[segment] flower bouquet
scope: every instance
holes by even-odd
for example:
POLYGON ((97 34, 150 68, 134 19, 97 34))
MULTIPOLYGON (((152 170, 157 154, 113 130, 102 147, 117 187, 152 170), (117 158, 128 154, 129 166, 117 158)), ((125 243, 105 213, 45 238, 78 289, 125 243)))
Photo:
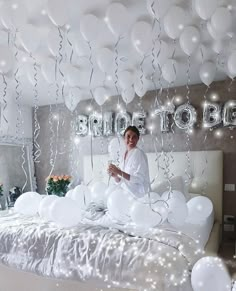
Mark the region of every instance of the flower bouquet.
POLYGON ((46 190, 49 195, 54 194, 58 196, 65 196, 66 192, 68 191, 68 187, 71 181, 71 179, 72 177, 68 175, 61 175, 59 176, 53 175, 50 176, 46 178, 47 183, 46 186, 46 190))

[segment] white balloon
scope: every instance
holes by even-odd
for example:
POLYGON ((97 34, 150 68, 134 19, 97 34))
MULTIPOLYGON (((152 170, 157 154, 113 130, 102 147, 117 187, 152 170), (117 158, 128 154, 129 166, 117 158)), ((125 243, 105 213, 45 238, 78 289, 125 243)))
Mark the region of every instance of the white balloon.
POLYGON ((38 48, 40 44, 40 40, 38 28, 37 27, 30 24, 26 24, 20 28, 19 32, 17 35, 19 38, 21 44, 28 53, 34 53, 38 48))
POLYGON ((120 3, 113 3, 109 5, 106 11, 106 19, 108 27, 113 34, 117 36, 119 36, 123 35, 128 32, 129 22, 130 17, 129 15, 126 7, 120 3))
POLYGON ((154 192, 150 192, 140 199, 139 200, 140 202, 145 203, 150 203, 152 204, 157 202, 157 201, 161 200, 161 196, 158 193, 154 192))
POLYGON ((52 203, 57 199, 59 199, 59 197, 55 195, 48 195, 42 199, 39 205, 39 209, 38 210, 40 217, 47 221, 49 221, 51 220, 50 213, 50 208, 52 203))
POLYGON ((147 79, 144 77, 140 78, 137 76, 134 83, 134 89, 136 93, 139 97, 143 97, 146 94, 147 90, 147 79))
POLYGON ((171 199, 167 201, 167 202, 169 206, 168 222, 174 226, 178 227, 179 226, 183 225, 188 215, 188 209, 186 203, 181 200, 177 198, 171 198, 171 199))
POLYGON ((224 45, 222 41, 221 40, 217 40, 213 42, 212 47, 213 51, 218 54, 219 54, 223 51, 224 47, 224 45))
POLYGON ((114 185, 109 185, 105 193, 106 197, 108 198, 112 192, 116 191, 119 187, 117 186, 119 185, 112 184, 114 185))
POLYGON ((94 15, 92 14, 82 15, 80 22, 80 31, 85 40, 89 42, 92 41, 96 40, 98 34, 100 29, 100 24, 99 19, 94 15))
POLYGON ((130 213, 132 221, 137 225, 143 227, 153 227, 161 223, 162 218, 159 214, 152 210, 152 209, 150 206, 150 205, 139 203, 141 202, 135 202, 131 209, 130 213))
POLYGON ((124 70, 124 71, 119 72, 118 81, 119 79, 119 84, 122 89, 130 88, 132 86, 134 82, 134 78, 133 74, 129 71, 128 70, 124 70))
POLYGON ((0 17, 3 25, 7 30, 9 30, 13 28, 18 28, 26 23, 28 15, 27 14, 27 10, 22 1, 16 0, 8 0, 10 1, 5 1, 1 7, 0 17))
POLYGON ((162 75, 165 80, 170 83, 172 83, 176 80, 177 74, 177 62, 173 59, 168 59, 162 67, 162 75))
POLYGON ((105 47, 99 50, 96 56, 96 60, 99 67, 101 71, 105 73, 109 72, 113 69, 114 57, 114 53, 109 49, 105 47))
POLYGON ((134 201, 133 197, 127 192, 120 188, 115 191, 112 192, 109 196, 107 202, 107 207, 110 215, 115 219, 119 221, 126 222, 130 221, 130 211, 132 204, 133 206, 134 201))
POLYGON ((155 53, 157 57, 155 59, 155 64, 158 65, 162 66, 170 56, 171 55, 170 44, 167 44, 165 41, 161 40, 155 43, 155 53))
POLYGON ((208 86, 212 83, 215 77, 216 73, 216 66, 213 62, 209 61, 207 61, 201 65, 199 73, 201 81, 208 86))
POLYGON ((177 6, 172 6, 164 18, 164 27, 165 31, 169 37, 173 39, 177 39, 179 37, 185 26, 187 21, 186 12, 181 8, 177 6))
POLYGON ((35 215, 38 211, 40 203, 41 199, 42 201, 42 196, 39 194, 35 192, 26 192, 19 196, 19 197, 16 201, 14 206, 14 210, 19 213, 26 215, 35 215))
POLYGON ((79 101, 76 97, 71 94, 67 95, 64 98, 66 107, 72 112, 76 109, 77 106, 79 101))
POLYGON ((147 8, 150 15, 159 20, 160 19, 165 15, 171 6, 171 4, 172 4, 170 0, 147 0, 147 8))
POLYGON ((169 213, 169 210, 165 202, 160 200, 161 201, 156 202, 153 206, 154 211, 158 214, 159 213, 161 217, 161 223, 164 223, 168 217, 169 213))
POLYGON ((187 28, 186 26, 180 36, 180 40, 179 38, 181 48, 186 54, 190 56, 197 48, 200 42, 200 33, 198 29, 192 26, 188 26, 187 28))
POLYGON ((213 211, 213 205, 210 199, 206 197, 202 196, 197 196, 199 197, 195 197, 189 200, 187 204, 188 210, 188 221, 190 221, 192 223, 200 223, 210 216, 213 211))
POLYGON ((48 5, 47 3, 48 9, 48 15, 53 24, 57 26, 64 26, 66 23, 68 19, 67 11, 66 6, 67 8, 67 4, 66 0, 48 0, 48 5))
POLYGON ((104 182, 97 181, 99 182, 95 182, 91 187, 91 201, 95 202, 99 204, 105 205, 107 204, 107 200, 106 191, 108 187, 104 182))
POLYGON ((117 161, 121 161, 121 156, 122 158, 126 150, 125 144, 123 138, 114 137, 109 143, 108 147, 109 159, 114 162, 112 163, 117 163, 117 161))
POLYGON ((81 73, 79 69, 71 65, 67 65, 65 70, 66 74, 66 79, 68 83, 69 86, 74 87, 78 86, 78 82, 81 76, 81 73))
POLYGON ((216 9, 218 5, 218 0, 207 0, 209 1, 201 0, 195 0, 195 9, 197 13, 202 19, 206 20, 210 18, 216 9))
POLYGON ((80 209, 85 210, 91 201, 91 190, 85 185, 79 185, 75 187, 72 193, 71 198, 72 199, 77 202, 78 206, 79 204, 80 209))
POLYGON ((65 196, 66 197, 72 199, 72 194, 74 189, 70 189, 69 192, 68 190, 65 196))
POLYGON ((50 215, 52 219, 52 221, 56 223, 58 226, 63 227, 71 227, 75 226, 81 221, 82 215, 81 211, 77 204, 72 199, 65 197, 61 197, 53 202, 50 207, 50 215))
POLYGON ((131 35, 131 37, 132 43, 135 48, 141 55, 145 55, 147 52, 151 50, 152 43, 152 39, 151 35, 152 31, 151 25, 149 23, 142 21, 138 21, 140 22, 136 22, 132 28, 131 35))
POLYGON ((48 58, 41 64, 41 71, 44 78, 49 84, 55 83, 56 77, 55 72, 55 68, 56 64, 55 60, 48 58))
POLYGON ((230 75, 234 77, 236 76, 236 51, 233 51, 230 55, 227 62, 227 65, 230 75))
POLYGON ((228 9, 224 7, 218 7, 212 16, 211 19, 211 24, 213 28, 221 33, 225 33, 229 31, 232 26, 232 15, 228 9))
POLYGON ((7 73, 13 69, 13 54, 10 49, 4 46, 0 46, 0 73, 3 74, 7 73))
POLYGON ((223 262, 220 258, 216 257, 204 257, 196 262, 192 270, 191 277, 191 283, 194 291, 231 291, 231 279, 225 266, 223 262))
POLYGON ((168 191, 166 191, 162 194, 161 199, 167 201, 168 199, 172 199, 172 198, 181 200, 182 202, 186 202, 186 198, 185 198, 184 194, 179 191, 175 190, 170 191, 172 192, 168 191))
POLYGON ((122 90, 121 94, 123 101, 127 104, 133 101, 133 100, 135 96, 135 91, 133 86, 128 88, 127 88, 123 90, 122 90))
POLYGON ((94 91, 93 93, 95 101, 96 101, 98 105, 102 106, 109 97, 108 90, 103 87, 97 87, 94 91))
POLYGON ((219 31, 217 31, 212 27, 211 22, 207 22, 207 29, 210 35, 213 39, 218 40, 225 38, 226 34, 219 31))

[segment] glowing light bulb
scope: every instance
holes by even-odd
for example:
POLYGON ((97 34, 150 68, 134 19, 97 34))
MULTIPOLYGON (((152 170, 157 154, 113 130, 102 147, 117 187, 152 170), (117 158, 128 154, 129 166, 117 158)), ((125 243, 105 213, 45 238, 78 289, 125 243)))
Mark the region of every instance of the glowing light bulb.
POLYGON ((103 19, 107 24, 109 20, 109 18, 108 17, 104 17, 103 19))
POLYGON ((59 120, 59 115, 57 114, 53 114, 53 119, 55 120, 59 120))
POLYGON ((14 9, 15 10, 19 7, 17 3, 13 3, 11 6, 13 10, 14 9))
POLYGON ((74 136, 74 142, 77 146, 80 142, 80 139, 77 135, 75 138, 74 136))

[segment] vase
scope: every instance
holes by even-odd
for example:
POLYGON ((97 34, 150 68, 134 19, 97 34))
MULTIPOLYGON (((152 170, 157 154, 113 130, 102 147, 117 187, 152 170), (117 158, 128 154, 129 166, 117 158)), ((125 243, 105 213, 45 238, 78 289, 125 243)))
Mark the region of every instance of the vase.
POLYGON ((3 195, 1 195, 0 198, 0 202, 1 210, 6 210, 8 208, 7 201, 6 197, 3 195))
POLYGON ((65 195, 66 194, 62 191, 55 191, 51 193, 51 195, 55 195, 60 197, 64 197, 65 195))

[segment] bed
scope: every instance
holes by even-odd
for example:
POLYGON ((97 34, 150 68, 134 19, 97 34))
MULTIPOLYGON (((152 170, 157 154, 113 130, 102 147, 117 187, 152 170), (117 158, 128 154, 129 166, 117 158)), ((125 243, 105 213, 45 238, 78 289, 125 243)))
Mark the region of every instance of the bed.
MULTIPOLYGON (((61 265, 61 257, 57 257, 59 253, 66 253, 68 247, 75 249, 80 247, 83 240, 76 232, 70 233, 66 230, 57 235, 57 229, 50 226, 47 237, 44 232, 47 228, 47 224, 41 225, 41 232, 46 236, 34 236, 34 243, 26 238, 29 233, 35 234, 39 224, 38 218, 27 219, 20 217, 15 217, 14 221, 3 213, 0 222, 0 240, 1 244, 0 251, 0 291, 11 291, 19 290, 23 291, 42 290, 46 291, 63 290, 71 291, 78 290, 83 291, 118 290, 147 290, 146 285, 157 290, 190 291, 191 287, 189 273, 184 277, 185 281, 181 286, 170 285, 166 288, 164 277, 171 271, 164 271, 161 267, 162 262, 158 261, 159 266, 157 280, 142 286, 150 273, 154 276, 156 271, 152 261, 149 269, 145 270, 146 262, 140 258, 137 249, 143 249, 142 254, 146 259, 150 256, 159 257, 165 254, 168 261, 168 253, 176 250, 181 253, 177 268, 173 268, 172 272, 177 272, 177 270, 188 266, 189 270, 200 255, 191 239, 177 232, 154 233, 145 237, 139 233, 122 232, 118 229, 111 229, 98 226, 84 226, 83 232, 88 231, 97 237, 103 237, 103 250, 98 257, 94 258, 94 263, 92 267, 91 276, 87 276, 84 280, 80 280, 78 273, 79 266, 68 273, 61 275, 56 273, 55 267, 61 265), (109 257, 114 257, 114 262, 110 261, 104 265, 109 280, 100 280, 94 273, 95 266, 99 267, 107 256, 103 257, 109 243, 114 236, 122 243, 126 238, 130 244, 136 243, 136 250, 126 248, 126 257, 123 256, 125 250, 111 249, 109 257), (42 246, 52 235, 56 235, 51 243, 50 251, 42 246), (20 241, 13 241, 11 235, 17 232, 20 241), (118 260, 123 263, 114 265, 118 260), (34 257, 31 262, 30 254, 34 257), (168 243, 164 242, 168 236, 168 243), (37 246, 34 251, 33 246, 37 246), (39 257, 39 261, 34 259, 39 257)), ((223 166, 223 153, 219 151, 192 152, 156 153, 148 153, 150 174, 153 184, 165 177, 164 166, 167 160, 169 172, 175 175, 187 175, 192 177, 189 186, 190 192, 206 195, 212 200, 215 212, 215 221, 208 241, 205 248, 206 254, 216 254, 219 247, 221 234, 222 212, 223 166)), ((108 155, 94 155, 91 163, 91 156, 84 157, 83 166, 84 171, 83 178, 86 183, 97 180, 106 180, 105 172, 107 167, 108 155)), ((93 253, 91 245, 88 250, 93 253)), ((80 270, 82 274, 85 270, 80 270)))

